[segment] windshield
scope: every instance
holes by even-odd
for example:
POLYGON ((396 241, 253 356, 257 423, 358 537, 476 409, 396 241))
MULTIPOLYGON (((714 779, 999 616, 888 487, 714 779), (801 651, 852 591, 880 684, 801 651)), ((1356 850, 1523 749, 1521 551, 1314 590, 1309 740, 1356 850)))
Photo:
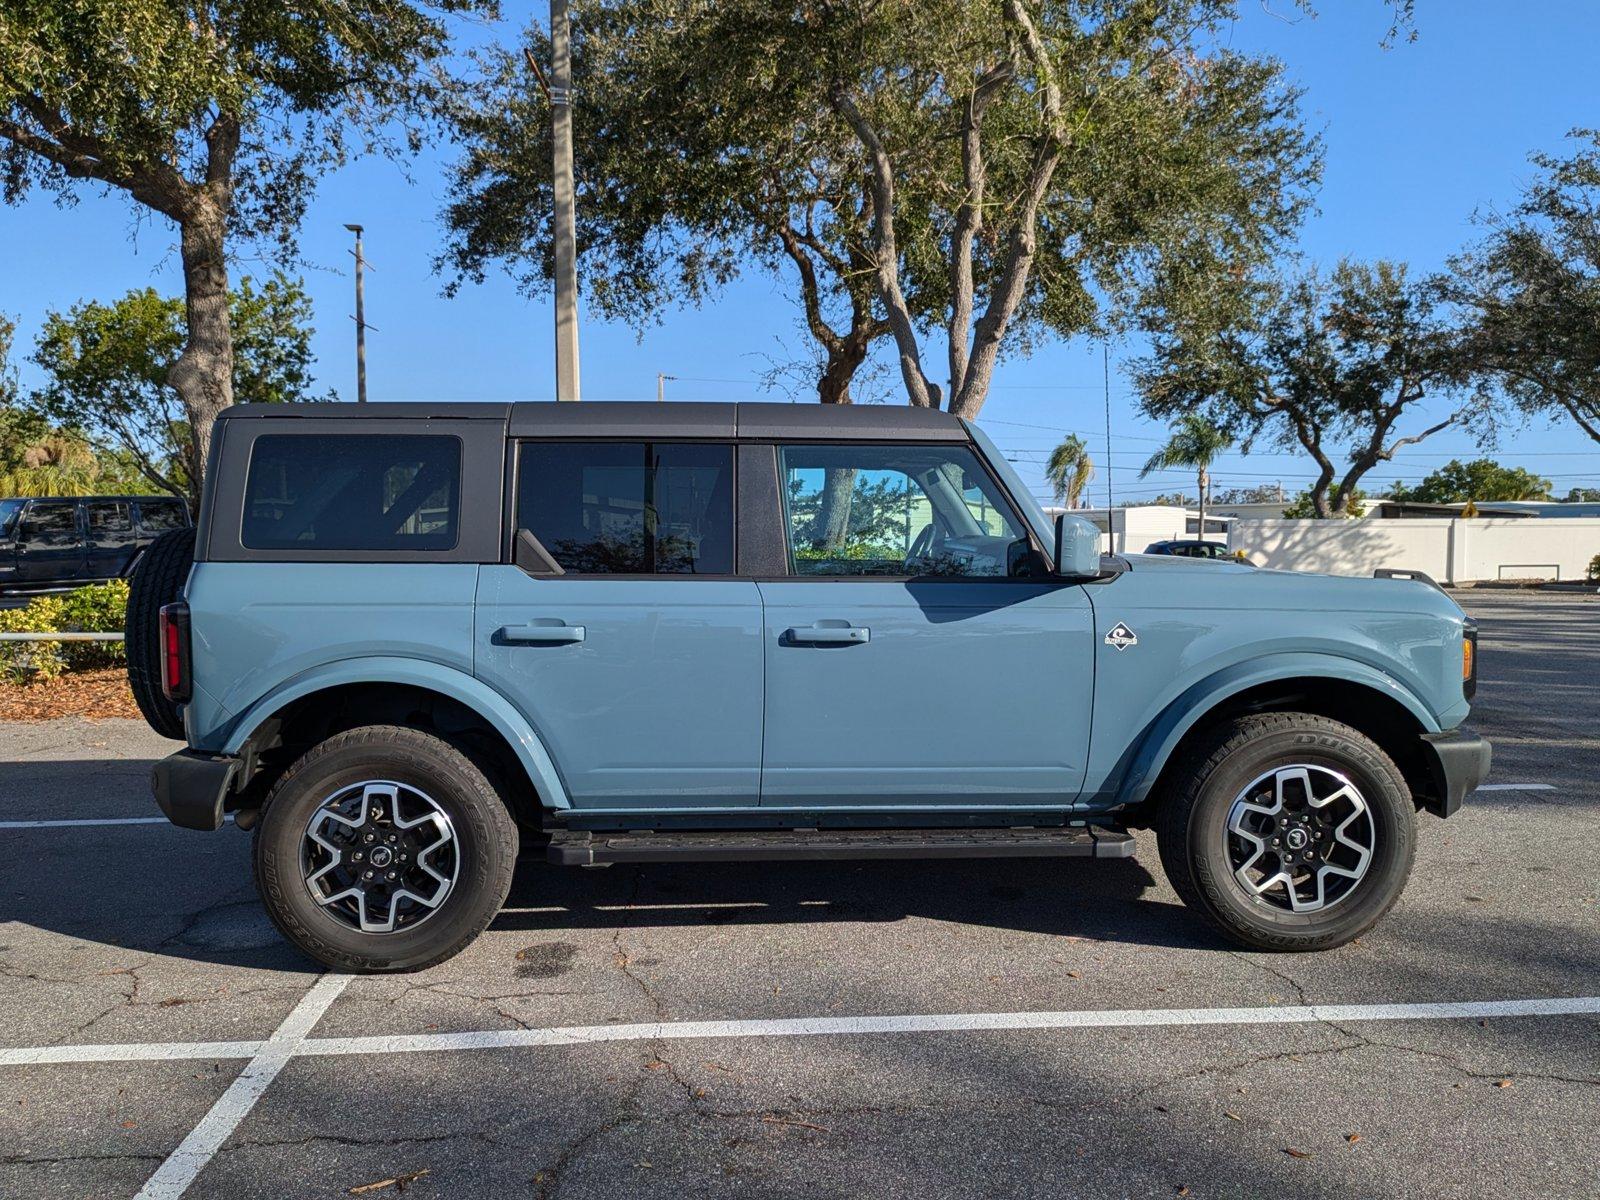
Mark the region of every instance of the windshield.
POLYGON ((25 504, 25 500, 15 499, 0 500, 0 541, 8 541, 14 536, 17 517, 25 504))

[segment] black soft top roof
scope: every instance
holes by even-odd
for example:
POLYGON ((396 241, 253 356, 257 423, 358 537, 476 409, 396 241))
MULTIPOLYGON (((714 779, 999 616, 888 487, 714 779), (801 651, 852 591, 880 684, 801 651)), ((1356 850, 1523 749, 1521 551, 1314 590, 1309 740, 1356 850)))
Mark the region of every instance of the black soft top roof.
POLYGON ((546 401, 507 403, 413 403, 245 404, 226 409, 218 419, 265 418, 275 419, 324 418, 491 420, 503 422, 510 437, 611 438, 615 437, 802 439, 816 438, 965 440, 968 434, 959 419, 946 412, 901 405, 825 405, 818 403, 666 403, 615 401, 568 403, 546 401))

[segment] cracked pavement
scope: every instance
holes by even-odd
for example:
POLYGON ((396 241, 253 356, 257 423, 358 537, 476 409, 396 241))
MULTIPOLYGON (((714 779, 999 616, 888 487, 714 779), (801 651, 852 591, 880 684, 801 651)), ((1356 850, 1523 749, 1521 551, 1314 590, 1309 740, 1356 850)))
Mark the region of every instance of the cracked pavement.
MULTIPOLYGON (((530 1048, 293 1059, 191 1187, 189 1196, 318 1197, 389 1179, 416 1197, 1473 1196, 1595 1197, 1600 1179, 1600 1018, 1511 1019, 1005 1031, 615 1042, 530 1048)), ((1416 874, 1392 916, 1356 945, 1318 956, 1256 955, 1222 946, 1176 902, 1146 835, 1134 860, 641 866, 588 872, 521 863, 509 905, 483 938, 455 960, 416 976, 355 979, 316 1026, 316 1037, 777 1017, 1436 1001, 1596 995, 1600 978, 1600 598, 1484 591, 1459 595, 1483 624, 1482 685, 1472 722, 1496 742, 1495 782, 1547 782, 1553 791, 1483 793, 1450 822, 1422 816, 1416 874)), ((0 831, 0 1040, 7 1045, 265 1039, 306 993, 318 971, 281 943, 253 901, 246 836, 230 827, 211 836, 152 825, 0 831)), ((237 1076, 241 1059, 0 1067, 0 1197, 131 1196, 237 1076)), ((148 816, 147 765, 171 746, 131 722, 0 726, 0 818, 148 816)))

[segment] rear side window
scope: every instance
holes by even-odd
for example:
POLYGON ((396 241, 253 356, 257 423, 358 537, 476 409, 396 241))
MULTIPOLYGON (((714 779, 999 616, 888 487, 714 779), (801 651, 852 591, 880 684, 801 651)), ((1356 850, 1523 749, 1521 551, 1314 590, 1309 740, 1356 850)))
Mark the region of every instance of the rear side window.
POLYGON ((155 534, 183 527, 187 524, 184 509, 181 503, 176 501, 145 501, 139 503, 139 522, 141 531, 147 534, 155 534))
POLYGON ((730 444, 636 443, 524 443, 520 449, 516 524, 536 536, 566 572, 578 574, 732 574, 734 553, 733 449, 730 444))
POLYGON ((85 519, 89 538, 102 545, 116 545, 131 541, 133 537, 133 523, 130 503, 126 501, 91 501, 84 504, 85 519))
POLYGON ((460 438, 434 435, 339 434, 335 435, 262 435, 254 441, 245 490, 241 540, 246 548, 273 550, 435 551, 453 549, 458 538, 461 461, 460 438))

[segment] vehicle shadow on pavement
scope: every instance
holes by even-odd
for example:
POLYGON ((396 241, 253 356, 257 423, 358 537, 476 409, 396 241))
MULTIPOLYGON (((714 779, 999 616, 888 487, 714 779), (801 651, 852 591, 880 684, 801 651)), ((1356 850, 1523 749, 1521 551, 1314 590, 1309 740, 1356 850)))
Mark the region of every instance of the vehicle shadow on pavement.
POLYGON ((1035 933, 1184 948, 1222 947, 1222 943, 1176 901, 1148 896, 1158 881, 1136 858, 1086 862, 1055 858, 666 864, 648 863, 594 870, 557 867, 526 857, 519 865, 507 904, 489 928, 499 930, 609 929, 712 926, 726 923, 803 925, 839 922, 891 922, 913 917, 1035 933))

